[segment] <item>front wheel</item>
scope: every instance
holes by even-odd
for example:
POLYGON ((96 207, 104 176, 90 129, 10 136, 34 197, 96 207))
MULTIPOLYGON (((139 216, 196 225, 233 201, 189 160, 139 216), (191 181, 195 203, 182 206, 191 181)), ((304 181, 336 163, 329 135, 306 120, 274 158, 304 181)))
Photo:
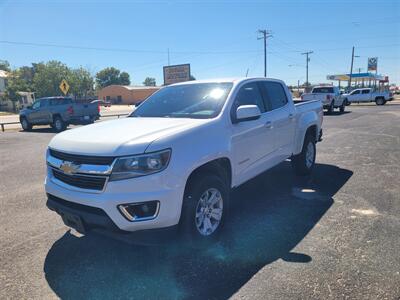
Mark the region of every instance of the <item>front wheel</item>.
POLYGON ((329 114, 333 114, 334 110, 334 100, 332 100, 332 101, 328 108, 327 113, 327 114, 331 115, 329 114))
POLYGON ((191 241, 210 241, 219 234, 227 217, 229 198, 229 188, 225 180, 219 176, 209 173, 201 173, 191 179, 186 190, 183 203, 180 224, 180 228, 185 239, 191 241))
POLYGON ((340 113, 344 113, 345 109, 345 102, 343 101, 341 106, 340 107, 340 113))
POLYGON ((296 175, 303 176, 311 174, 312 171, 315 165, 316 151, 316 147, 315 138, 309 133, 305 138, 302 149, 301 153, 300 153, 292 158, 291 163, 296 175))
POLYGON ((25 117, 24 117, 20 119, 20 122, 23 130, 26 131, 30 131, 32 128, 32 123, 31 125, 25 117))

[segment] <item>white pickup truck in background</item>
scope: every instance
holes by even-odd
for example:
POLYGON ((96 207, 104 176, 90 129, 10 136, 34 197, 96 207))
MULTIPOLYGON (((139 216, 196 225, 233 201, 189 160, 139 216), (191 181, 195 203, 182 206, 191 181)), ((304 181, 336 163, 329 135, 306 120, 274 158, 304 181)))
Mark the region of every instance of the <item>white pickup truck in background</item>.
POLYGON ((322 102, 324 109, 327 109, 328 114, 332 114, 335 108, 339 108, 342 113, 344 112, 345 108, 345 104, 340 94, 340 91, 338 87, 330 86, 317 86, 312 89, 311 93, 306 93, 301 96, 301 100, 304 101, 318 100, 322 102))
POLYGON ((233 80, 194 81, 171 85, 163 88, 148 98, 127 118, 98 123, 70 130, 57 135, 51 140, 47 153, 47 177, 44 183, 48 198, 47 206, 62 216, 65 224, 82 232, 98 227, 112 230, 129 232, 141 230, 166 228, 178 225, 184 235, 197 239, 209 240, 219 232, 228 215, 230 189, 236 187, 289 158, 296 173, 300 175, 309 175, 315 166, 316 144, 321 138, 323 114, 321 101, 311 101, 294 104, 290 91, 282 81, 262 78, 245 78, 233 80))
POLYGON ((351 92, 352 93, 347 94, 343 94, 342 97, 345 103, 348 105, 354 102, 358 103, 363 102, 375 102, 377 106, 378 105, 382 105, 386 104, 387 101, 389 101, 393 100, 393 95, 390 91, 378 92, 380 91, 375 91, 371 88, 362 88, 360 89, 356 89, 351 92))

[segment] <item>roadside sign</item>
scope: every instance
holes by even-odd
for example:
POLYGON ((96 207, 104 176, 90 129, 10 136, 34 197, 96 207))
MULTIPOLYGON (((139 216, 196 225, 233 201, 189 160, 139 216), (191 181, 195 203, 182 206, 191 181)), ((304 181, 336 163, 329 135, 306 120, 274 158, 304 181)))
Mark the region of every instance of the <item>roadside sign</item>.
POLYGON ((167 85, 180 82, 189 81, 190 79, 190 64, 180 64, 182 65, 165 66, 163 67, 164 81, 164 85, 167 85))
POLYGON ((378 58, 376 57, 371 57, 373 58, 368 58, 368 71, 377 71, 377 62, 378 58))
POLYGON ((63 79, 60 84, 59 86, 60 90, 64 93, 65 96, 67 94, 69 89, 69 85, 65 79, 63 79))

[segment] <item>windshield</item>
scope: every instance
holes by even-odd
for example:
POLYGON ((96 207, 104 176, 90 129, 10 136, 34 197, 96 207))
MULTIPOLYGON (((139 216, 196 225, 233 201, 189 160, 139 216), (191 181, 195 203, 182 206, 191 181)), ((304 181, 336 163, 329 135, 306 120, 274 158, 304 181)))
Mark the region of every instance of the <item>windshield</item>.
POLYGON ((203 119, 216 117, 220 112, 232 87, 233 83, 199 83, 197 84, 191 84, 172 86, 163 88, 159 91, 151 96, 136 109, 129 117, 161 117, 184 118, 201 118, 203 119))
POLYGON ((314 88, 312 92, 315 93, 334 93, 334 91, 332 87, 320 87, 318 88, 314 88))

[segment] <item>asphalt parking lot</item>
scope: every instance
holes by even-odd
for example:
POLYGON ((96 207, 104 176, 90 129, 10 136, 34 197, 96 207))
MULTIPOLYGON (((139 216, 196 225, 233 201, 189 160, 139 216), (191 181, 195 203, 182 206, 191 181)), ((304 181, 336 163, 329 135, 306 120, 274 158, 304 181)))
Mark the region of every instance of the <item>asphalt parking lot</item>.
POLYGON ((296 178, 291 171, 290 164, 286 162, 261 175, 233 191, 233 202, 230 220, 226 227, 226 233, 218 243, 206 249, 192 249, 175 240, 158 245, 129 244, 96 234, 81 236, 71 233, 58 216, 46 208, 43 184, 45 173, 45 148, 55 133, 45 127, 29 132, 10 131, 0 134, 0 226, 1 230, 0 251, 0 298, 65 299, 103 299, 107 298, 124 299, 240 299, 400 299, 400 102, 379 107, 374 105, 353 105, 346 108, 348 112, 324 117, 324 140, 317 147, 317 164, 313 176, 306 178, 296 178))

